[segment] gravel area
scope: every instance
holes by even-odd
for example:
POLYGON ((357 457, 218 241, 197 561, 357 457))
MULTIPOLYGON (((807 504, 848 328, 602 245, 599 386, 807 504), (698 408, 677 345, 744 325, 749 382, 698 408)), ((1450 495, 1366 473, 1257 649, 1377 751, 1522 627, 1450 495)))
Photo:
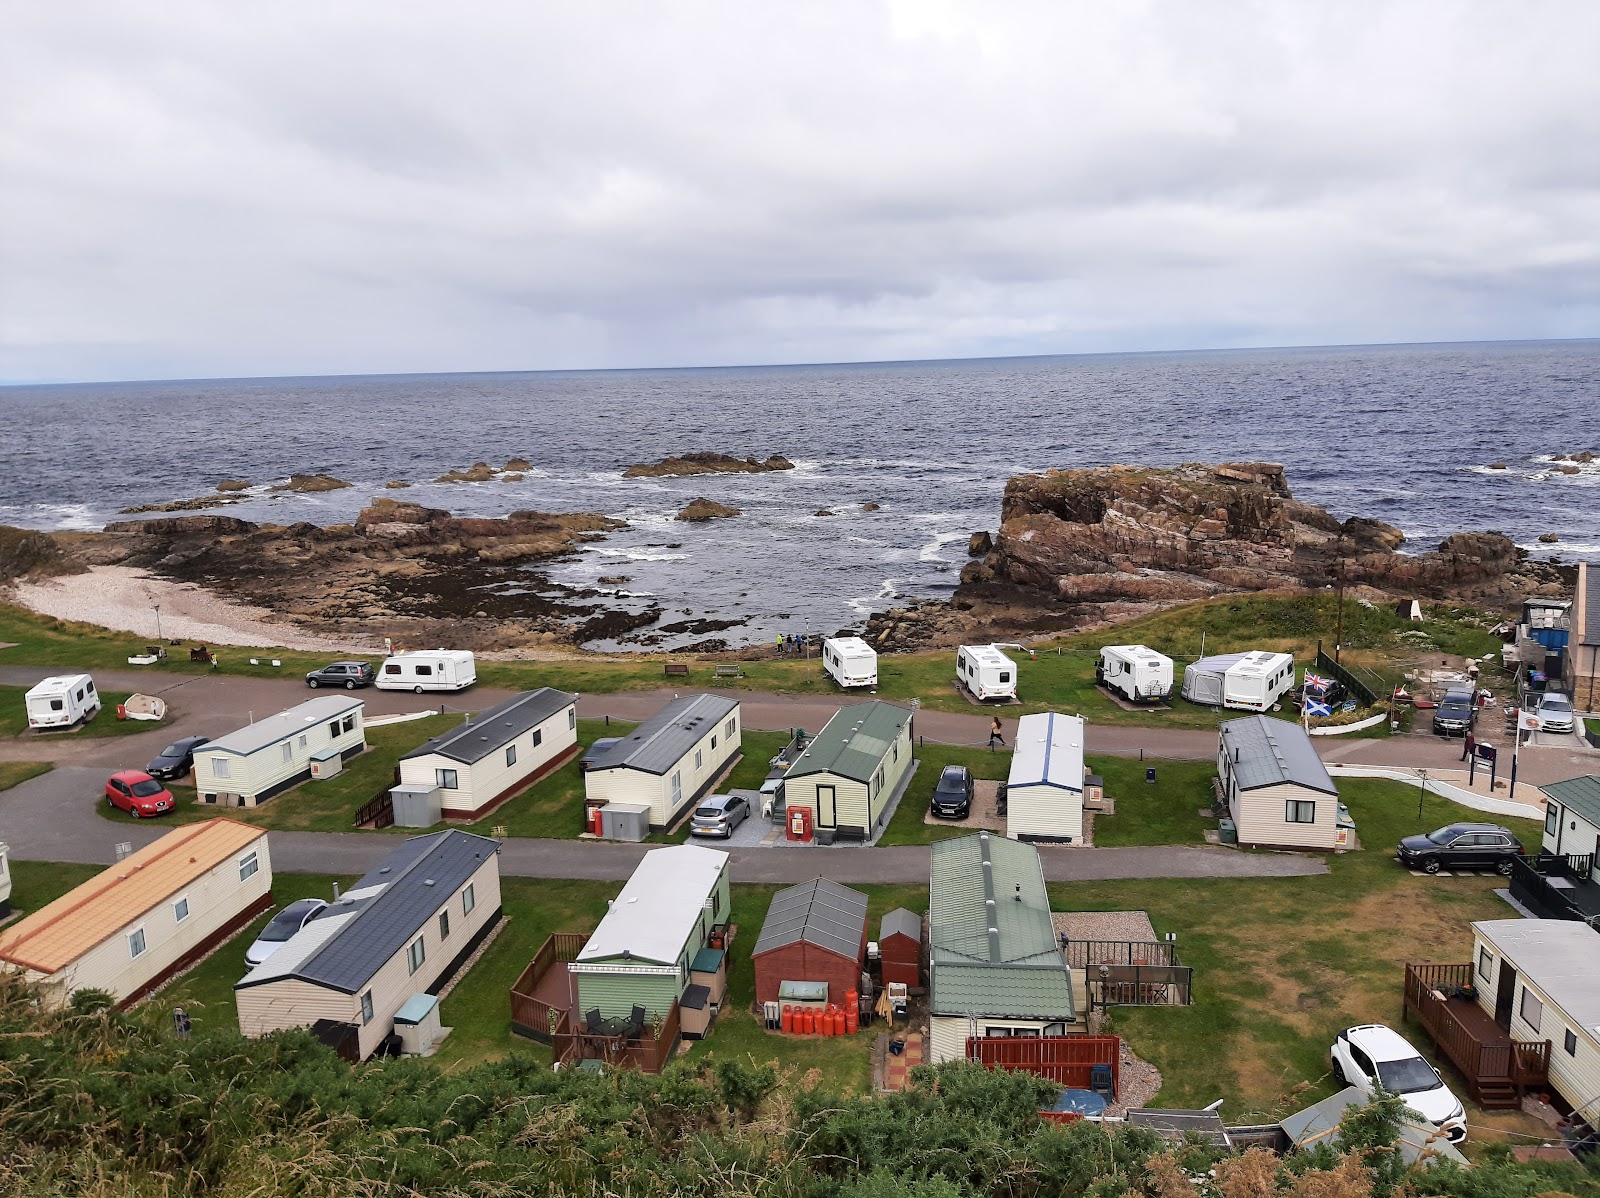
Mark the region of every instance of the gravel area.
POLYGON ((996 780, 974 779, 974 796, 968 817, 962 820, 953 820, 936 817, 931 813, 931 807, 924 812, 923 822, 928 825, 961 827, 975 829, 987 829, 1005 833, 1005 817, 998 815, 995 810, 1000 782, 996 780))
POLYGON ((1141 911, 1125 912, 1052 912, 1052 923, 1058 936, 1065 933, 1071 940, 1086 940, 1152 942, 1157 939, 1147 913, 1141 911))

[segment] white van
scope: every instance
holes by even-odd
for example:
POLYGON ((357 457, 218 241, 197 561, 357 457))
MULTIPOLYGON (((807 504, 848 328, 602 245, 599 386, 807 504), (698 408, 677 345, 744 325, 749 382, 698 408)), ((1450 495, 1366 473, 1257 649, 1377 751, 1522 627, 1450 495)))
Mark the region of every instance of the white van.
POLYGON ((1142 645, 1103 646, 1096 664, 1096 680, 1098 684, 1122 695, 1131 702, 1162 702, 1170 698, 1174 680, 1174 664, 1172 659, 1142 645))
POLYGON ((101 701, 90 674, 82 673, 44 678, 25 694, 25 703, 29 727, 38 731, 67 728, 92 719, 101 709, 101 701))
POLYGON ((878 685, 877 654, 862 638, 852 637, 824 638, 822 646, 824 669, 841 688, 874 687, 878 685))
POLYGON ((958 647, 956 683, 980 701, 1017 698, 1017 670, 1013 661, 992 645, 964 645, 958 647))
POLYGON ((461 691, 472 685, 476 681, 475 655, 469 651, 441 649, 403 653, 387 658, 379 669, 375 685, 380 690, 410 690, 420 694, 426 691, 461 691))

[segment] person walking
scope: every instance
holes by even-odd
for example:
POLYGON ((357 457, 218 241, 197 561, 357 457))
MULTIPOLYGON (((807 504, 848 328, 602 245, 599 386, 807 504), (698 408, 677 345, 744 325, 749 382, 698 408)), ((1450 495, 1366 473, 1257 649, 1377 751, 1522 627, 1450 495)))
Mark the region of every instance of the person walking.
POLYGON ((1473 753, 1475 746, 1475 739, 1470 728, 1465 734, 1463 740, 1463 751, 1461 761, 1467 761, 1473 753))
POLYGON ((992 751, 997 742, 1003 748, 1006 744, 1003 734, 1003 727, 1001 718, 997 715, 992 718, 988 746, 992 751))

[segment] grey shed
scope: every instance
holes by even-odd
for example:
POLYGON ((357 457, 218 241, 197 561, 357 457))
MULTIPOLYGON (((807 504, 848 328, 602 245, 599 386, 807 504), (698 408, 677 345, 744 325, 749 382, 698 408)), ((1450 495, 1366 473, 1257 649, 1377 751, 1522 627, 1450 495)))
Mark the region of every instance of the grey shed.
POLYGON ((907 937, 913 941, 920 943, 922 938, 922 918, 911 911, 898 907, 884 915, 880 923, 879 942, 888 940, 891 936, 898 935, 907 937))
POLYGON ((867 899, 865 895, 826 879, 819 878, 783 890, 774 896, 760 934, 752 950, 752 956, 801 942, 813 944, 852 959, 858 957, 866 923, 867 899))

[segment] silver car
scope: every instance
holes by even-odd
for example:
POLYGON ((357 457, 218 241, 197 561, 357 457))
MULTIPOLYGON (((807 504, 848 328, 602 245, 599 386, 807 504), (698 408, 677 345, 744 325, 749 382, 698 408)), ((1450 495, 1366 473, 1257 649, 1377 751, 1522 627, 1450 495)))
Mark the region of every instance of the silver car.
POLYGON ((304 898, 292 902, 276 914, 246 951, 245 958, 247 965, 252 968, 262 963, 328 907, 328 903, 318 898, 304 898))
POLYGON ((734 831, 750 814, 749 804, 743 797, 730 795, 710 795, 695 808, 690 823, 690 834, 699 837, 731 837, 734 831))
POLYGON ((1575 729, 1575 720, 1572 702, 1566 695, 1556 692, 1547 692, 1540 699, 1537 710, 1540 731, 1546 731, 1556 733, 1572 733, 1575 729))

